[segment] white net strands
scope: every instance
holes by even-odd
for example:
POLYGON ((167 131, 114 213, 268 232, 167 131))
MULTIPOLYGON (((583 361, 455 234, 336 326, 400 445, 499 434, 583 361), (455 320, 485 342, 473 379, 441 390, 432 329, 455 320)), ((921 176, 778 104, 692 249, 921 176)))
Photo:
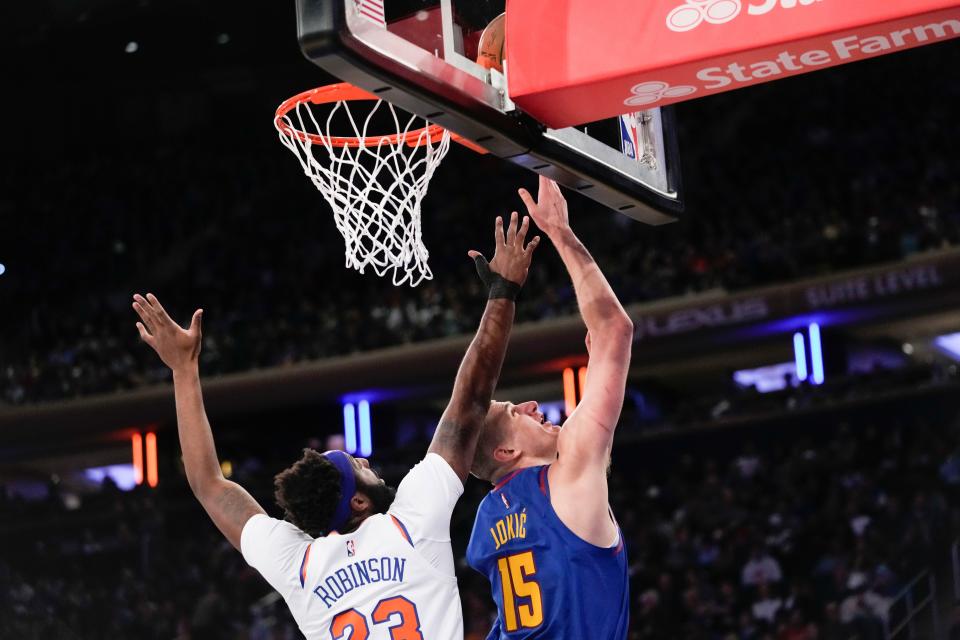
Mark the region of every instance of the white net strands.
POLYGON ((317 118, 316 106, 302 99, 295 107, 275 123, 281 142, 297 156, 305 173, 332 208, 336 225, 345 242, 345 265, 362 273, 370 266, 379 277, 390 273, 394 285, 408 284, 412 287, 433 277, 428 261, 429 253, 421 238, 421 204, 434 172, 449 150, 450 134, 445 129, 438 137, 438 129, 417 116, 400 115, 394 106, 382 100, 354 102, 365 108, 373 105, 361 121, 351 110, 351 101, 338 101, 320 105, 330 111, 325 118, 317 118), (379 123, 385 119, 395 125, 398 136, 393 140, 367 133, 376 115, 379 123), (354 139, 343 145, 343 138, 331 134, 334 123, 344 128, 348 122, 354 139))

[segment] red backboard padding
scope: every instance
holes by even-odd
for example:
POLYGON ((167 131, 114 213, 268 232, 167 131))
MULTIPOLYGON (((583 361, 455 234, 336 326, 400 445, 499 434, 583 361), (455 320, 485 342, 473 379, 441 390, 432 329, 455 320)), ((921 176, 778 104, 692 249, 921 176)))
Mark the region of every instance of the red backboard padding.
POLYGON ((507 0, 506 55, 510 98, 526 112, 555 129, 589 122, 616 115, 685 100, 933 43, 960 36, 960 2, 954 0, 586 0, 507 0))

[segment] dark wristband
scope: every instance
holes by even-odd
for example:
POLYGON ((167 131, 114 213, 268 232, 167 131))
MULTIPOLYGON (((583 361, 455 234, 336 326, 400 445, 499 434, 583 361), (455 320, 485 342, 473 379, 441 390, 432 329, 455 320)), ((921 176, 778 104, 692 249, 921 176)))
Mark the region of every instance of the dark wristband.
POLYGON ((507 299, 515 301, 521 289, 521 285, 506 279, 491 270, 485 257, 481 255, 477 255, 474 259, 478 275, 488 288, 488 299, 507 299))
POLYGON ((494 273, 495 278, 495 282, 490 286, 489 290, 488 299, 499 299, 503 298, 515 301, 521 291, 521 286, 494 273))

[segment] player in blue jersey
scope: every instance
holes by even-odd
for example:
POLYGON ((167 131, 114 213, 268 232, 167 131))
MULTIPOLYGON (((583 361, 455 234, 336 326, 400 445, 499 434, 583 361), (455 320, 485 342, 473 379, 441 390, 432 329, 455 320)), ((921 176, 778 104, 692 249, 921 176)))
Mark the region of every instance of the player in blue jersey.
POLYGON ((614 431, 620 416, 631 353, 633 325, 592 257, 569 226, 566 203, 556 183, 541 177, 537 202, 525 189, 519 192, 533 220, 552 241, 571 276, 586 327, 589 364, 581 402, 561 429, 545 420, 536 403, 492 402, 477 449, 472 473, 496 485, 480 504, 467 553, 469 564, 489 578, 499 614, 487 640, 540 638, 554 640, 621 640, 627 637, 629 604, 628 566, 622 536, 608 504, 607 477, 614 431))

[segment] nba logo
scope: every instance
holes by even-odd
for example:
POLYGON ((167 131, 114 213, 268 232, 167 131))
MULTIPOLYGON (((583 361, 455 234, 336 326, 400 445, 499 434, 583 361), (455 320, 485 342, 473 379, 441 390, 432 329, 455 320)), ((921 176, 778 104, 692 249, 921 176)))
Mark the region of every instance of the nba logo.
POLYGON ((355 544, 353 540, 348 540, 346 543, 347 553, 348 557, 354 557, 356 553, 355 548, 355 544))
POLYGON ((619 116, 619 120, 621 137, 621 149, 623 154, 627 157, 633 160, 638 160, 637 144, 638 140, 637 131, 637 113, 628 113, 619 116))

